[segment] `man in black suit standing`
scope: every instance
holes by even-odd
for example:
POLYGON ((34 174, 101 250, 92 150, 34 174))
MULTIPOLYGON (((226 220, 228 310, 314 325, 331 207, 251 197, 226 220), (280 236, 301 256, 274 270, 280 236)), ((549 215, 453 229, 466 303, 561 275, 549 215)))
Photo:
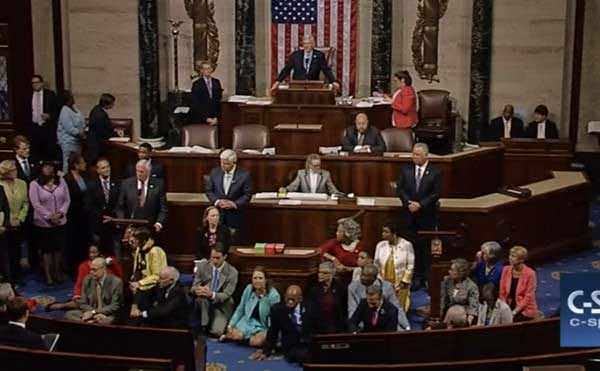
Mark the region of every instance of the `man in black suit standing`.
POLYGON ((506 105, 503 110, 502 115, 493 119, 490 123, 489 126, 484 134, 484 140, 491 141, 499 141, 503 138, 521 138, 525 136, 524 125, 522 120, 514 116, 514 107, 511 105, 506 105))
POLYGON ((237 155, 233 150, 227 149, 220 154, 220 166, 213 169, 210 174, 207 183, 205 187, 207 196, 211 204, 215 205, 220 211, 223 216, 223 223, 232 230, 232 234, 235 240, 235 235, 242 225, 242 212, 249 202, 252 196, 252 183, 250 175, 247 171, 242 169, 237 166, 237 155))
POLYGON ((364 113, 360 113, 356 115, 355 121, 355 125, 347 128, 342 143, 342 149, 347 152, 364 153, 376 153, 380 154, 386 151, 385 143, 378 129, 369 125, 368 116, 364 113))
POLYGON ((319 80, 321 71, 325 76, 326 82, 333 84, 337 91, 340 87, 330 67, 327 63, 324 53, 314 49, 315 45, 315 38, 311 35, 303 36, 303 49, 294 51, 290 56, 285 66, 280 72, 277 78, 271 89, 275 90, 279 84, 287 78, 292 70, 292 80, 319 80))
MULTIPOLYGON (((429 148, 425 143, 418 143, 413 146, 412 156, 413 164, 402 167, 397 183, 397 194, 402 202, 403 217, 408 221, 409 227, 414 234, 421 230, 435 230, 437 226, 437 218, 442 181, 442 175, 440 170, 429 164, 428 158, 429 148)), ((430 253, 429 246, 416 246, 416 279, 412 281, 423 286, 430 266, 430 253)))
POLYGON ((45 349, 43 341, 41 336, 25 328, 29 315, 29 311, 26 299, 22 297, 16 297, 7 303, 7 309, 8 323, 0 327, 0 345, 4 345, 17 347, 21 347, 40 350, 45 349))
POLYGON ((548 108, 544 105, 538 105, 534 111, 534 121, 529 123, 527 129, 527 135, 529 138, 540 139, 558 139, 559 135, 556 123, 552 121, 547 119, 549 112, 548 108))
POLYGON ((18 178, 24 181, 28 184, 37 177, 37 173, 38 167, 36 163, 32 160, 30 156, 30 152, 31 146, 29 141, 26 137, 21 135, 18 135, 13 138, 16 165, 17 169, 17 178, 18 178))
POLYGON ((264 360, 272 354, 277 346, 278 340, 281 335, 281 349, 287 361, 292 362, 302 363, 308 359, 308 346, 311 334, 311 326, 303 300, 302 295, 302 289, 296 285, 290 285, 287 289, 285 294, 284 301, 276 304, 271 309, 271 324, 268 330, 266 340, 262 350, 258 350, 251 355, 251 359, 258 360, 264 360))
POLYGON ((146 160, 139 160, 136 165, 136 176, 128 178, 122 182, 116 212, 118 218, 143 219, 148 221, 154 228, 157 233, 161 231, 166 221, 168 211, 166 201, 166 196, 163 179, 150 178, 150 167, 146 160))
POLYGON ((105 93, 100 96, 99 104, 92 109, 89 116, 89 129, 87 137, 87 162, 91 164, 95 163, 98 158, 106 155, 106 144, 108 140, 113 134, 112 125, 108 113, 108 111, 114 107, 116 98, 113 95, 105 93))
MULTIPOLYGON (((146 142, 139 144, 137 153, 138 160, 147 160, 151 168, 150 177, 164 179, 165 177, 165 171, 163 165, 153 160, 151 156, 152 156, 153 146, 146 142)), ((135 175, 135 164, 132 164, 127 167, 126 173, 126 177, 131 177, 135 175)))
POLYGON ((370 285, 366 290, 367 298, 361 300, 356 310, 349 321, 349 328, 351 332, 392 332, 397 331, 398 309, 382 297, 382 287, 378 285, 370 285))
POLYGON ((220 107, 223 89, 219 80, 211 76, 213 69, 210 63, 205 61, 200 64, 199 69, 200 77, 194 81, 191 91, 191 99, 190 122, 192 124, 205 123, 210 125, 214 125, 218 124, 218 119, 220 115, 220 107))
POLYGON ((58 99, 55 93, 51 90, 44 88, 44 81, 42 75, 33 75, 31 80, 32 86, 32 93, 31 98, 28 102, 28 111, 31 115, 31 119, 29 127, 29 133, 33 146, 34 158, 41 160, 54 160, 58 159, 57 128, 57 122, 59 111, 58 99))

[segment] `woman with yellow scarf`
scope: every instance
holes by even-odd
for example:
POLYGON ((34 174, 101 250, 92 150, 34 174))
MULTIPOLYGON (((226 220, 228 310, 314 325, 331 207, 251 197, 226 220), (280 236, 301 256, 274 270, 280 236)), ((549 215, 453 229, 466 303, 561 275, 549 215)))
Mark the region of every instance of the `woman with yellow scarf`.
POLYGON ((398 236, 396 224, 388 222, 382 228, 382 240, 376 246, 374 257, 374 263, 378 266, 382 278, 392 284, 394 288, 402 309, 407 313, 410 306, 410 288, 413 274, 415 257, 412 243, 398 236))

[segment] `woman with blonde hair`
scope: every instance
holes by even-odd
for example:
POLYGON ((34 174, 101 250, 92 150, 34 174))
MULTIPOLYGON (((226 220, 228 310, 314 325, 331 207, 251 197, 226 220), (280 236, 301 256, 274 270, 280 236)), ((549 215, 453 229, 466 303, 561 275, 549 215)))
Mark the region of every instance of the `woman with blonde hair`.
POLYGON ((522 246, 514 246, 509 253, 509 261, 510 265, 504 267, 500 281, 500 299, 507 303, 510 307, 512 311, 514 322, 520 322, 535 319, 538 315, 538 309, 536 299, 536 291, 537 283, 536 272, 525 264, 528 253, 526 248, 522 246))

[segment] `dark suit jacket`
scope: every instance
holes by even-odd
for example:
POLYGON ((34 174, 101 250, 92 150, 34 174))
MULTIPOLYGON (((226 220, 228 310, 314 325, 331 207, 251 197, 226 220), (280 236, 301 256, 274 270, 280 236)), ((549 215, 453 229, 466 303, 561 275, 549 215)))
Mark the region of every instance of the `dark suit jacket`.
POLYGON ((288 353, 292 352, 294 348, 301 346, 307 347, 310 340, 311 332, 311 323, 307 312, 307 308, 301 302, 300 307, 301 319, 302 323, 299 330, 293 322, 294 309, 288 308, 284 302, 280 302, 271 307, 271 324, 267 333, 267 338, 263 348, 263 354, 270 355, 276 347, 280 334, 281 336, 281 348, 284 353, 288 353))
POLYGON ((87 145, 88 163, 92 163, 97 160, 97 158, 106 155, 106 144, 109 138, 114 135, 110 119, 108 114, 100 105, 96 105, 91 111, 89 117, 89 129, 87 137, 87 145))
POLYGON ((6 324, 1 326, 0 327, 0 344, 8 346, 20 347, 43 350, 45 349, 44 344, 40 335, 27 329, 24 329, 16 325, 10 324, 6 324))
POLYGON ((220 80, 211 77, 212 97, 209 94, 207 85, 203 77, 200 77, 193 83, 191 91, 191 97, 190 120, 191 124, 202 123, 206 123, 206 118, 218 118, 220 115, 220 105, 222 98, 222 94, 223 90, 221 86, 220 80))
MULTIPOLYGON (((382 137, 379 130, 374 127, 369 125, 365 134, 363 145, 369 145, 371 148, 371 152, 376 153, 382 153, 386 151, 386 147, 382 137)), ((346 129, 346 134, 342 141, 342 148, 344 151, 351 152, 353 151, 355 146, 358 145, 358 132, 355 126, 351 126, 346 129)))
MULTIPOLYGON (((157 162, 153 159, 152 159, 150 165, 151 163, 151 166, 150 177, 164 179, 165 177, 165 170, 163 165, 157 162)), ((135 170, 136 163, 132 163, 127 166, 125 178, 133 177, 136 176, 136 168, 135 170)))
POLYGON ((213 204, 219 199, 227 199, 232 201, 237 205, 237 209, 220 210, 223 216, 222 219, 225 225, 231 228, 240 228, 242 223, 242 210, 249 202, 252 196, 252 183, 250 175, 247 171, 242 169, 237 165, 227 195, 224 191, 223 184, 224 171, 219 167, 213 169, 210 174, 206 188, 206 194, 211 204, 213 204))
POLYGON ((21 164, 15 156, 14 159, 16 165, 17 171, 17 178, 23 180, 28 184, 33 180, 37 178, 38 174, 38 165, 36 161, 32 160, 31 156, 28 160, 30 171, 28 178, 25 174, 21 164))
POLYGON ((324 321, 321 312, 321 305, 322 289, 320 284, 313 286, 308 292, 308 294, 305 298, 305 303, 307 307, 308 316, 309 320, 312 325, 312 331, 317 334, 321 334, 342 332, 346 330, 347 308, 347 288, 334 278, 331 289, 334 296, 335 306, 335 314, 334 323, 328 323, 324 321))
MULTIPOLYGON (((210 254, 210 250, 208 238, 206 234, 203 225, 197 229, 197 238, 198 244, 196 256, 197 259, 201 259, 204 258, 209 259, 210 254)), ((228 251, 229 247, 231 243, 231 232, 228 227, 221 223, 218 225, 216 233, 217 235, 217 242, 221 242, 228 251)))
POLYGON ((109 181, 110 185, 108 202, 106 202, 101 182, 99 176, 96 176, 88 180, 87 185, 88 188, 85 200, 85 207, 89 220, 91 232, 96 235, 100 234, 103 228, 102 217, 103 215, 115 217, 120 188, 120 182, 111 177, 109 181))
POLYGON ((415 201, 421 203, 421 210, 415 214, 411 214, 413 224, 416 223, 417 229, 434 229, 436 222, 436 217, 441 190, 442 178, 441 171, 429 163, 426 168, 421 180, 419 191, 416 190, 415 166, 413 163, 402 167, 397 182, 397 195, 402 201, 404 210, 408 213, 408 201, 415 201))
POLYGON ((308 71, 305 70, 304 65, 304 50, 298 50, 293 52, 290 56, 285 66, 278 75, 277 81, 281 82, 287 78, 293 69, 292 78, 294 80, 320 80, 320 72, 323 71, 327 82, 331 83, 336 80, 330 67, 327 63, 324 52, 313 49, 312 56, 312 60, 308 71))
MULTIPOLYGON (((500 141, 504 136, 504 124, 503 117, 501 116, 493 119, 490 123, 485 134, 485 140, 492 141, 500 141)), ((525 136, 524 124, 522 120, 514 116, 511 121, 510 138, 521 138, 525 136)))
MULTIPOLYGON (((545 139, 559 139, 559 134, 556 123, 550 120, 546 120, 545 131, 545 139)), ((537 138, 538 122, 529 122, 527 129, 527 137, 532 138, 537 138)))
MULTIPOLYGON (((57 96, 55 92, 51 90, 47 89, 43 89, 43 113, 49 114, 50 118, 46 122, 46 124, 49 124, 56 128, 59 112, 60 114, 60 108, 57 96)), ((27 109, 26 113, 28 116, 27 122, 31 125, 37 125, 32 122, 32 107, 33 91, 32 91, 27 102, 27 109)))
MULTIPOLYGON (((81 190, 77 182, 73 176, 69 170, 69 173, 63 177, 68 187, 70 199, 70 202, 67 219, 69 220, 73 220, 73 218, 87 218, 85 212, 85 199, 87 195, 87 189, 84 191, 81 190)), ((84 175, 83 177, 87 187, 88 180, 84 175)))
POLYGON ((353 332, 361 331, 362 332, 393 332, 397 331, 398 313, 398 309, 388 301, 384 300, 382 305, 379 309, 378 320, 374 327, 371 321, 373 316, 374 310, 369 307, 366 299, 362 299, 357 309, 350 319, 349 322, 349 329, 353 332), (360 324, 363 323, 362 331, 360 329, 360 324))
POLYGON ((142 321, 156 327, 177 328, 185 328, 189 327, 189 317, 190 311, 186 292, 178 281, 168 293, 166 288, 161 288, 157 285, 148 291, 150 308, 139 308, 143 311, 146 310, 148 317, 142 321))
POLYGON ((139 196, 136 177, 130 177, 122 182, 117 207, 117 216, 121 218, 146 219, 150 224, 159 223, 165 226, 168 212, 166 201, 166 195, 163 180, 157 179, 149 178, 145 202, 143 207, 139 207, 139 196))

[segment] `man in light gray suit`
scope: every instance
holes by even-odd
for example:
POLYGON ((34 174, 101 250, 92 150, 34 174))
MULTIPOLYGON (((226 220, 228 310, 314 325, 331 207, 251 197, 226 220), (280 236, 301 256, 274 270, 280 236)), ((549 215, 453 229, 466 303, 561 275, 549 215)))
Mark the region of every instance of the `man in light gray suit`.
POLYGON ((193 316, 196 323, 193 327, 194 335, 208 335, 208 333, 218 337, 223 334, 227 324, 232 315, 235 308, 235 304, 233 298, 233 294, 236 288, 238 279, 238 271, 226 261, 227 255, 227 250, 221 243, 217 243, 211 250, 210 260, 203 259, 196 264, 191 293, 196 297, 194 305, 194 311, 193 316))
POLYGON ((66 312, 65 319, 75 321, 94 322, 104 324, 109 324, 113 322, 117 313, 121 308, 123 301, 123 285, 121 279, 113 275, 107 273, 105 258, 98 257, 91 262, 90 269, 90 273, 83 280, 81 291, 81 297, 77 301, 79 309, 66 312))
POLYGON ((317 193, 321 193, 336 194, 340 192, 333 183, 329 171, 321 169, 321 163, 320 156, 316 154, 311 154, 307 156, 305 169, 298 170, 296 177, 286 188, 288 192, 317 193))
POLYGON ((398 310, 398 331, 406 331, 410 330, 410 325, 406 316, 406 313, 400 305, 393 287, 390 282, 379 279, 378 276, 379 270, 377 266, 373 264, 366 264, 361 271, 360 280, 352 281, 348 288, 348 318, 352 317, 362 299, 367 299, 367 287, 374 285, 379 285, 382 290, 383 298, 395 306, 398 310))

